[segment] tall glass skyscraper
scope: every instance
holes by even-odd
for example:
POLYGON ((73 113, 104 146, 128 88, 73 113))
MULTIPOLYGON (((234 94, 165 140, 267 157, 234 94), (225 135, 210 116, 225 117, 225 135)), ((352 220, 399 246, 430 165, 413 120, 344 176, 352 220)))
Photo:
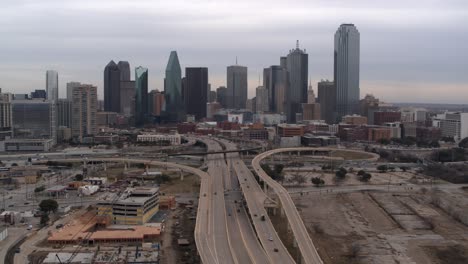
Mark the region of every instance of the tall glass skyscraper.
POLYGON ((356 27, 352 24, 342 24, 335 33, 334 42, 334 80, 336 87, 336 109, 339 121, 343 115, 358 113, 359 109, 358 110, 360 94, 359 79, 360 55, 360 34, 356 27))
POLYGON ((208 68, 204 67, 189 67, 185 69, 185 83, 184 88, 186 109, 188 114, 195 115, 196 120, 200 120, 206 117, 207 111, 207 98, 208 76, 208 68))
POLYGON ((269 111, 280 113, 285 113, 286 109, 286 105, 287 93, 289 89, 289 74, 286 68, 279 65, 274 65, 264 69, 264 73, 263 80, 264 86, 268 91, 268 95, 269 111))
POLYGON ((247 89, 248 91, 247 82, 247 67, 237 65, 227 66, 227 107, 233 109, 245 109, 246 105, 247 97, 247 89))
POLYGON ((182 85, 181 69, 177 53, 176 51, 171 51, 170 55, 166 69, 165 76, 164 90, 165 96, 165 105, 164 114, 166 121, 171 122, 178 122, 184 119, 185 110, 183 98, 182 85))
POLYGON ((302 113, 302 103, 307 103, 307 94, 308 72, 308 55, 305 50, 301 50, 299 47, 299 42, 297 42, 296 48, 290 51, 288 55, 286 60, 287 70, 289 74, 289 88, 286 92, 286 111, 288 122, 296 122, 296 113, 302 113))
POLYGON ((121 75, 120 70, 117 64, 112 60, 107 65, 104 70, 104 111, 116 112, 120 112, 120 83, 121 75))
POLYGON ((46 87, 47 99, 53 101, 57 101, 58 99, 58 75, 57 71, 52 70, 48 70, 46 73, 46 87))
POLYGON ((148 116, 148 69, 140 66, 135 69, 135 84, 136 88, 135 101, 135 126, 142 126, 146 123, 148 116))
POLYGON ((119 61, 118 63, 118 67, 120 71, 120 80, 123 81, 130 81, 130 65, 128 61, 119 61))

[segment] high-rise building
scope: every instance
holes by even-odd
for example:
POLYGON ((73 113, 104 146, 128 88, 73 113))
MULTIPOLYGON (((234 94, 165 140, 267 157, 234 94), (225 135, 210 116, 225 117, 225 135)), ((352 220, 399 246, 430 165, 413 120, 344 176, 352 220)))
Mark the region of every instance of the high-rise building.
POLYGON ((271 67, 264 69, 264 86, 268 91, 269 111, 277 113, 285 113, 286 109, 286 94, 289 89, 289 74, 286 68, 279 66, 271 66, 271 67))
POLYGON ((315 103, 308 103, 302 104, 303 111, 302 112, 302 116, 303 120, 320 120, 321 116, 320 109, 320 105, 321 104, 313 102, 315 103))
POLYGON ((246 104, 245 110, 246 109, 251 112, 254 113, 256 112, 256 97, 249 99, 247 99, 246 104))
POLYGON ((57 101, 58 99, 58 75, 57 71, 52 70, 48 70, 46 73, 46 86, 47 98, 48 100, 57 101))
POLYGON ((140 66, 135 69, 135 85, 136 89, 135 98, 135 126, 143 126, 147 122, 148 114, 148 69, 140 66))
POLYGON ((246 105, 247 95, 247 67, 237 65, 227 66, 227 107, 233 109, 245 109, 246 105))
POLYGON ((120 71, 120 81, 130 81, 131 77, 130 69, 130 65, 128 61, 119 61, 118 63, 118 67, 120 71))
POLYGON ((31 98, 36 99, 46 99, 47 97, 47 95, 46 90, 38 90, 36 89, 35 91, 31 93, 31 98))
POLYGON ((227 108, 227 88, 223 86, 220 86, 220 87, 216 89, 217 102, 219 102, 222 108, 227 108))
POLYGON ((73 88, 81 85, 81 83, 79 82, 68 82, 66 85, 67 94, 66 97, 68 100, 72 100, 73 88))
POLYGON ((12 110, 12 119, 13 133, 16 138, 39 139, 51 139, 56 143, 56 135, 57 129, 55 121, 55 113, 53 110, 53 101, 49 100, 14 100, 11 102, 12 110))
POLYGON ((318 83, 318 102, 320 105, 321 120, 325 120, 326 123, 331 124, 336 123, 336 88, 334 83, 330 81, 326 80, 326 81, 322 80, 322 81, 318 83))
POLYGON ((135 81, 121 81, 120 84, 121 93, 120 102, 120 113, 127 117, 133 116, 134 115, 135 107, 135 93, 136 95, 135 88, 135 81))
POLYGON ((97 112, 97 87, 92 85, 86 84, 81 85, 73 88, 72 99, 72 137, 79 142, 82 142, 84 137, 89 136, 95 135, 97 132, 96 114, 97 112))
POLYGON ((302 113, 302 103, 307 103, 307 91, 308 69, 308 55, 305 50, 299 49, 299 43, 297 40, 296 48, 290 51, 287 57, 287 70, 289 74, 289 88, 286 93, 286 111, 288 122, 295 122, 296 113, 302 113))
POLYGON ((159 117, 161 116, 165 101, 164 94, 164 93, 157 90, 153 90, 149 92, 148 97, 148 109, 149 115, 153 116, 154 117, 159 117))
POLYGON ((210 102, 216 102, 217 98, 217 94, 216 91, 211 91, 211 90, 209 91, 208 100, 210 102))
POLYGON ((268 91, 268 89, 262 86, 258 86, 256 89, 256 112, 262 113, 270 111, 269 110, 268 91))
POLYGON ((185 112, 184 105, 184 93, 182 89, 182 74, 178 56, 176 51, 171 51, 167 66, 166 66, 164 86, 165 105, 164 114, 166 121, 171 122, 178 122, 183 120, 185 112))
POLYGON ((309 87, 307 93, 307 103, 310 104, 311 104, 316 102, 315 94, 311 83, 310 82, 309 87))
POLYGON ((59 99, 57 103, 57 117, 58 115, 57 122, 57 127, 64 127, 71 128, 72 124, 72 100, 64 99, 59 99))
POLYGON ((104 111, 111 112, 120 112, 120 85, 121 75, 120 70, 117 64, 112 60, 107 65, 104 70, 104 111))
POLYGON ((360 95, 359 78, 360 56, 360 34, 356 27, 352 24, 342 24, 335 33, 334 42, 334 80, 336 87, 336 108, 338 120, 345 115, 354 114, 359 113, 359 101, 360 95))
POLYGON ((2 93, 0 88, 0 129, 2 130, 7 129, 11 129, 12 125, 12 109, 11 102, 13 98, 12 94, 8 93, 2 93))
POLYGON ((189 67, 185 69, 185 98, 186 108, 187 114, 194 115, 197 120, 199 120, 206 117, 207 90, 208 82, 208 68, 202 67, 189 67))

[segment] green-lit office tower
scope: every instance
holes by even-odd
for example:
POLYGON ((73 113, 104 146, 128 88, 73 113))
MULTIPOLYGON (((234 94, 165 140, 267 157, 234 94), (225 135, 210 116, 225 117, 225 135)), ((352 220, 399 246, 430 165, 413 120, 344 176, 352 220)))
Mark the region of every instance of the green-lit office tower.
POLYGON ((148 117, 148 69, 140 66, 135 69, 135 85, 136 89, 135 100, 135 126, 139 127, 143 126, 146 122, 148 117))
POLYGON ((164 87, 165 101, 164 118, 166 122, 179 122, 185 120, 185 111, 183 95, 182 88, 182 84, 181 69, 177 53, 176 51, 171 51, 170 55, 166 69, 164 87))

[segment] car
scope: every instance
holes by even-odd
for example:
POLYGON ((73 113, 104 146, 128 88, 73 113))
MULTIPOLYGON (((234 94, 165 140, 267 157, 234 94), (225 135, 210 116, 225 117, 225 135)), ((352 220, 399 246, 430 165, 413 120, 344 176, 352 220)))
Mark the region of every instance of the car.
POLYGON ((63 227, 65 225, 61 224, 57 224, 59 225, 56 225, 56 229, 59 229, 63 227))
POLYGON ((29 202, 25 202, 24 205, 29 205, 30 203, 29 202))
POLYGON ((273 251, 275 252, 278 252, 278 249, 276 248, 275 247, 273 251))
POLYGON ((15 250, 15 253, 20 253, 20 248, 18 246, 15 250))
POLYGON ((270 241, 273 241, 273 238, 271 236, 267 239, 270 241))
POLYGON ((9 207, 14 207, 14 204, 10 204, 10 205, 7 206, 9 207))

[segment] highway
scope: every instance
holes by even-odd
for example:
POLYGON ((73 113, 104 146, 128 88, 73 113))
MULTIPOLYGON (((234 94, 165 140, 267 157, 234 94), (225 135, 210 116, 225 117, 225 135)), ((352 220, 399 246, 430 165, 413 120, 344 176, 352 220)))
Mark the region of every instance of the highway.
MULTIPOLYGON (((258 183, 251 172, 240 158, 238 153, 227 153, 226 156, 231 168, 234 170, 239 182, 244 195, 251 218, 255 228, 258 240, 256 242, 257 244, 259 240, 268 259, 268 263, 295 263, 293 259, 282 242, 269 218, 266 210, 264 204, 268 197, 262 190, 258 183), (262 220, 262 215, 265 216, 265 220, 262 220)), ((222 140, 227 149, 233 150, 237 148, 236 144, 222 140)))
MULTIPOLYGON (((219 263, 272 263, 267 257, 262 247, 259 243, 254 230, 244 209, 241 205, 242 194, 240 191, 239 183, 237 179, 228 168, 224 154, 207 154, 208 174, 212 177, 213 187, 213 214, 215 226, 215 251, 218 256, 219 263)), ((217 141, 208 139, 201 140, 207 145, 208 151, 221 151, 222 147, 217 141)))
MULTIPOLYGON (((304 263, 313 264, 321 264, 323 263, 316 249, 298 212, 287 190, 280 184, 271 178, 260 166, 262 160, 271 155, 284 152, 318 151, 332 151, 337 149, 329 148, 323 148, 302 147, 298 148, 281 148, 268 151, 256 156, 252 161, 252 167, 263 181, 270 187, 271 187, 278 197, 289 223, 302 256, 304 263)), ((380 157, 377 154, 369 153, 362 151, 340 150, 342 151, 361 152, 371 155, 371 158, 366 160, 375 161, 380 157)))

